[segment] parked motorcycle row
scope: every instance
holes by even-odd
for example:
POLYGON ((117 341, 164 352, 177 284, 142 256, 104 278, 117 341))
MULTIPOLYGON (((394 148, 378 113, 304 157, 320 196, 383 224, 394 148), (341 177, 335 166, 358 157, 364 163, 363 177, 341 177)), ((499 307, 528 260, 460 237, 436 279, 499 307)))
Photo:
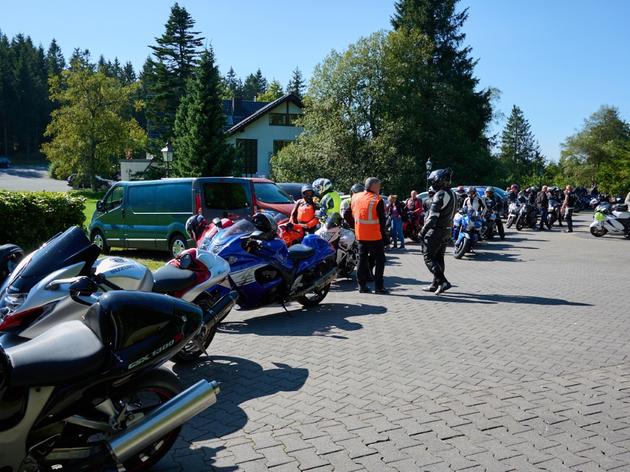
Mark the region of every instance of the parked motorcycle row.
POLYGON ((0 261, 4 276, 0 291, 0 470, 95 470, 106 469, 147 470, 170 450, 182 425, 214 403, 220 387, 214 382, 202 380, 184 391, 175 375, 161 366, 167 361, 187 362, 205 353, 215 335, 219 324, 236 304, 242 309, 254 309, 272 304, 284 304, 295 301, 307 307, 322 303, 337 276, 350 276, 356 265, 357 245, 353 232, 343 227, 335 214, 314 234, 307 234, 287 245, 279 236, 283 234, 270 214, 259 213, 251 220, 215 220, 194 234, 198 247, 184 251, 155 272, 130 259, 118 257, 99 258, 100 252, 80 228, 74 226, 25 257, 18 247, 0 246, 0 261))

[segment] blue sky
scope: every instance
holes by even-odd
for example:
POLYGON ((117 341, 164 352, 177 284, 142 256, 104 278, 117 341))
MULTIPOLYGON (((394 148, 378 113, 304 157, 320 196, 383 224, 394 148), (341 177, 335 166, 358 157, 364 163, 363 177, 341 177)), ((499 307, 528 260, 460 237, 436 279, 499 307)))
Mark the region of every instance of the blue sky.
MULTIPOLYGON (((492 86, 502 90, 498 108, 507 115, 514 103, 522 108, 547 157, 554 160, 558 159, 562 140, 581 126, 584 119, 603 104, 618 106, 626 120, 630 115, 630 29, 627 22, 630 15, 630 0, 597 0, 462 0, 460 7, 469 7, 469 19, 464 29, 475 56, 479 61, 476 71, 483 87, 492 86)), ((312 1, 280 0, 182 0, 183 4, 197 21, 197 27, 214 47, 218 61, 223 73, 232 65, 240 76, 244 76, 260 67, 268 79, 277 78, 285 85, 292 70, 298 65, 308 77, 314 67, 332 49, 342 49, 360 37, 380 29, 389 29, 394 0, 324 0, 312 1)), ((139 68, 149 53, 148 45, 161 34, 172 3, 164 0, 110 0, 106 2, 89 2, 34 0, 19 2, 0 0, 0 30, 10 36, 20 32, 30 35, 36 43, 47 45, 54 36, 68 57, 74 47, 89 48, 95 58, 101 53, 107 58, 119 57, 121 61, 131 60, 139 68)))

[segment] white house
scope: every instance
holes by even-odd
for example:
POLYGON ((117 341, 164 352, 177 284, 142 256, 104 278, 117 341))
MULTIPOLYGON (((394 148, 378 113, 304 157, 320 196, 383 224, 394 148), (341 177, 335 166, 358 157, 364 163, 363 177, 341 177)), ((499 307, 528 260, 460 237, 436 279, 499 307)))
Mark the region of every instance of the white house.
POLYGON ((304 129, 295 125, 295 121, 302 115, 302 103, 298 96, 288 94, 270 103, 239 100, 237 99, 224 101, 224 108, 227 118, 227 130, 228 142, 236 147, 243 164, 243 173, 247 176, 267 177, 270 173, 270 158, 279 150, 288 143, 296 139, 304 129))

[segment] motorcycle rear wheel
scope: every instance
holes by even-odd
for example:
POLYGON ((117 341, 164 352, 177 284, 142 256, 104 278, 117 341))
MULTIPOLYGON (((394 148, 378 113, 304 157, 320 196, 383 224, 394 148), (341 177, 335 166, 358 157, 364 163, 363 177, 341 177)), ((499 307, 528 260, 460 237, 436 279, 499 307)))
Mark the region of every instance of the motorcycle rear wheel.
POLYGON ((181 362, 185 363, 194 361, 195 360, 205 353, 212 341, 217 331, 218 324, 210 328, 201 343, 201 348, 196 340, 189 341, 172 359, 176 362, 181 362))
POLYGON ((321 289, 314 291, 303 296, 296 299, 296 301, 305 307, 313 307, 319 305, 324 299, 327 295, 330 289, 331 284, 328 284, 321 289))
POLYGON ((511 216, 509 216, 506 223, 506 226, 509 230, 513 224, 514 222, 514 218, 511 216))
POLYGON ((516 223, 516 227, 517 231, 522 231, 522 230, 524 226, 523 222, 520 218, 516 223))

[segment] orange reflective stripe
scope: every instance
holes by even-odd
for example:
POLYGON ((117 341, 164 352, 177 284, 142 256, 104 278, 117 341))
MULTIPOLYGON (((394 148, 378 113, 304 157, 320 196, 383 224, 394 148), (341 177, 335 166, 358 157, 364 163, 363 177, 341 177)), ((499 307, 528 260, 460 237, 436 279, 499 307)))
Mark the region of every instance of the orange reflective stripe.
POLYGON ((380 229, 380 223, 377 212, 377 206, 380 200, 380 196, 370 192, 362 192, 357 194, 353 195, 351 205, 353 215, 355 222, 355 232, 358 240, 371 241, 380 240, 382 237, 380 229))

